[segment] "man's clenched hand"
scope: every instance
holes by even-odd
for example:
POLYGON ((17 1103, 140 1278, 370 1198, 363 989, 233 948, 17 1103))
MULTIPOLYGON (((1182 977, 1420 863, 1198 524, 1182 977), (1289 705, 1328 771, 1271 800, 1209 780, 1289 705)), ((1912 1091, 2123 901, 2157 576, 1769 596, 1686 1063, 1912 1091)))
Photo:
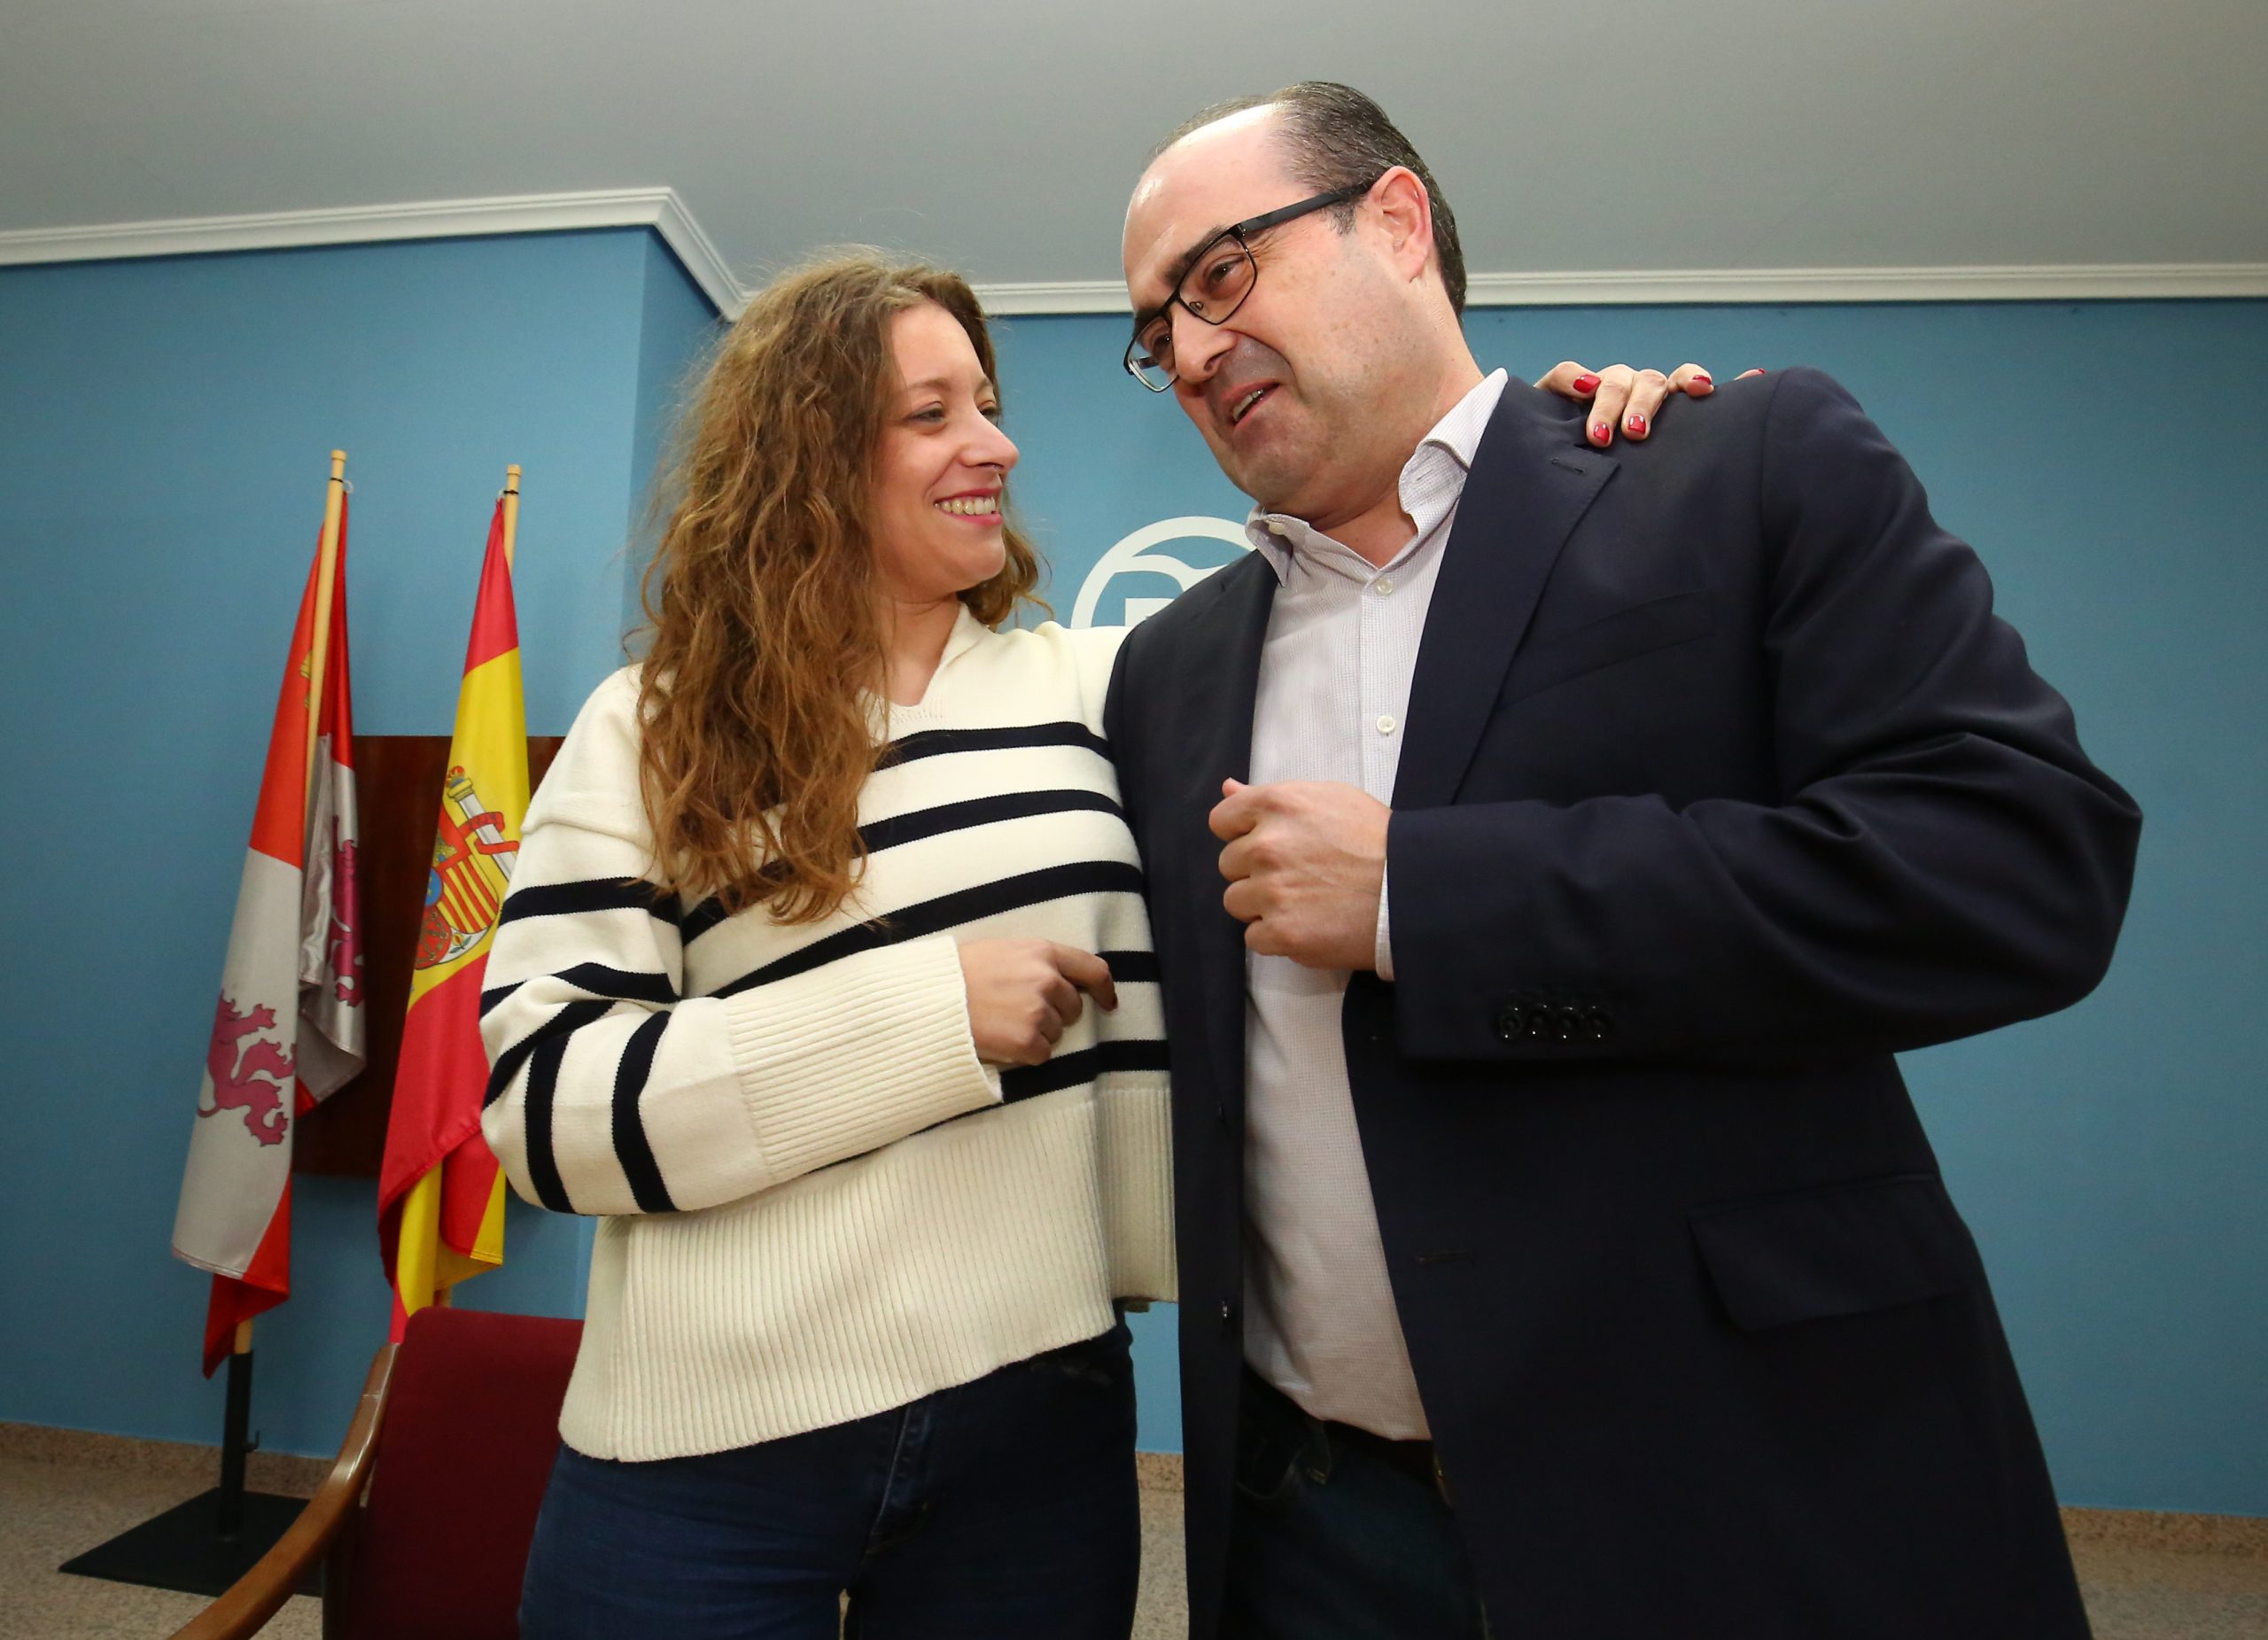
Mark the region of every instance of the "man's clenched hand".
POLYGON ((1285 956, 1315 968, 1372 969, 1391 809, 1357 789, 1334 782, 1288 781, 1252 786, 1230 779, 1208 820, 1212 831, 1224 841, 1219 867, 1229 884, 1223 898, 1227 910, 1247 925, 1245 944, 1255 953, 1285 956))

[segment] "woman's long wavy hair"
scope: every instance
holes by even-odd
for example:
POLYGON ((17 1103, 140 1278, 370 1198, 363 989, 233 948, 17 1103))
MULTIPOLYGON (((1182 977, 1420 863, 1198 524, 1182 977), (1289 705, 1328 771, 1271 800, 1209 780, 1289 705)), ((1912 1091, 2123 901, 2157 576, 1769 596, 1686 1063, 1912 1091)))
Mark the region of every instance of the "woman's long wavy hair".
MULTIPOLYGON (((855 247, 789 270, 757 297, 723 339, 685 408, 654 511, 666 521, 641 589, 649 641, 641 681, 641 789, 660 881, 687 902, 715 894, 729 912, 761 904, 783 922, 813 922, 834 913, 852 893, 866 858, 858 830, 858 796, 876 764, 885 658, 873 555, 873 494, 880 437, 899 382, 889 339, 893 316, 926 301, 943 307, 964 329, 987 376, 997 383, 995 355, 979 301, 952 272, 855 247)), ((995 626, 1030 597, 1039 569, 1029 542, 1010 524, 1003 571, 960 597, 979 621, 995 626)))

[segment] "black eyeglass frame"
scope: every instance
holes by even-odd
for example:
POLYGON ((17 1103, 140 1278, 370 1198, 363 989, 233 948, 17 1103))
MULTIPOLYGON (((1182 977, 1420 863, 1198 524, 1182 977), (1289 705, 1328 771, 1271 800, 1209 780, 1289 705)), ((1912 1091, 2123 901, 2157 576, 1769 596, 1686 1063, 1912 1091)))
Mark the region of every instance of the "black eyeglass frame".
POLYGON ((1164 304, 1138 321, 1121 361, 1127 372, 1149 393, 1169 392, 1178 375, 1171 375, 1164 384, 1153 385, 1136 363, 1142 331, 1162 316, 1169 319, 1171 308, 1177 304, 1199 322, 1216 326, 1227 322, 1256 288, 1259 268, 1248 238, 1317 211, 1350 202, 1367 195, 1381 178, 1374 177, 1368 182, 1326 191, 1228 226, 1205 242, 1185 268, 1164 304), (1253 280, 1228 307, 1215 318, 1200 312, 1182 296, 1182 287, 1223 241, 1233 238, 1253 266, 1253 280))

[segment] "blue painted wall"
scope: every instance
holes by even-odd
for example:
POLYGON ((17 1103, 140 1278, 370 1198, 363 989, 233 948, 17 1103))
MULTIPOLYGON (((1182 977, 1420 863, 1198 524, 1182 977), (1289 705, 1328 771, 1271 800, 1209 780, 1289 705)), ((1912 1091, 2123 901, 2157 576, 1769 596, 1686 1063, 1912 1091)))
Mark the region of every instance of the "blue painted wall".
MULTIPOLYGON (((533 729, 555 733, 619 654, 644 492, 683 369, 711 331, 707 307, 649 235, 627 232, 0 272, 0 847, 16 868, 1 881, 0 1021, 13 1048, 0 1076, 0 1237, 39 1254, 0 1265, 0 1418, 209 1441, 220 1403, 192 1365, 204 1284, 165 1253, 192 1093, 284 636, 319 516, 322 452, 343 444, 359 484, 351 579, 360 721, 370 732, 435 732, 448 723, 481 530, 505 460, 527 465, 519 596, 533 729)), ((2140 884, 2118 964, 2099 994, 2064 1015, 1910 1059, 1917 1098, 1988 1261, 2063 1496, 2076 1504, 2268 1513, 2268 1045, 2267 874, 2258 859, 2268 665, 2257 633, 2268 604, 2268 414, 2241 385, 2268 376, 2268 303, 1551 310, 1476 313, 1469 326, 1482 360, 1531 377, 1557 359, 1823 365, 1851 385, 1929 479, 1940 517, 1979 545, 2042 670, 2074 700, 2089 748, 2149 812, 2140 884)), ((998 326, 1021 509, 1057 565, 1049 593, 1066 618, 1096 557, 1129 532, 1173 515, 1240 517, 1243 506, 1176 411, 1117 371, 1122 321, 1029 317, 998 326)), ((365 1184, 301 1180, 297 1297, 262 1325, 259 1419, 276 1448, 327 1450, 384 1315, 365 1184)), ((570 1314, 580 1307, 584 1227, 516 1209, 508 1268, 466 1288, 468 1302, 570 1314)), ((1178 1447, 1169 1309, 1137 1320, 1145 1447, 1178 1447)), ((1129 576, 1108 587, 1098 619, 1172 583, 1129 576)), ((1233 549, 1199 540, 1173 549, 1197 564, 1233 549)))
POLYGON ((657 472, 687 391, 699 379, 725 327, 715 309, 656 237, 645 239, 646 273, 641 315, 640 368, 636 385, 634 432, 628 475, 630 504, 623 556, 623 594, 628 626, 642 622, 639 582, 652 553, 658 523, 649 509, 657 472))
MULTIPOLYGON (((563 733, 589 688, 619 660, 625 535, 650 461, 659 382, 672 380, 714 315, 649 233, 587 233, 0 270, 0 688, 9 706, 0 734, 1 1027, 11 1049, 0 1071, 0 1418, 204 1442, 218 1438, 221 1396, 195 1367, 206 1281, 167 1252, 200 1060, 289 629, 321 521, 329 449, 345 447, 354 487, 348 579, 358 727, 370 734, 447 732, 487 522, 507 461, 525 467, 517 580, 531 730, 563 733)), ((272 1449, 318 1452, 335 1445, 388 1311, 368 1181, 300 1178, 295 1193, 294 1299, 260 1324, 256 1419, 272 1449)), ((549 1314, 580 1310, 588 1229, 513 1203, 506 1269, 465 1289, 470 1303, 549 1314)))

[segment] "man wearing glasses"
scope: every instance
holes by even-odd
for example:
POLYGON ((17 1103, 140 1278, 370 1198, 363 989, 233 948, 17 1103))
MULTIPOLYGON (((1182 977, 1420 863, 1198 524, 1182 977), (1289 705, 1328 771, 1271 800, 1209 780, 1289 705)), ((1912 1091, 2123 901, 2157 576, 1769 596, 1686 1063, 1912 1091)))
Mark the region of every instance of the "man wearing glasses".
POLYGON ((1174 1060, 1190 1606, 1199 1640, 1337 1640, 1338 1636, 2011 1640, 2087 1632, 2047 1476, 1975 1250, 1942 1185, 1891 1053, 2067 1007, 2101 978, 2124 913, 2140 816, 2082 755, 2065 703, 2031 671, 1972 553, 1932 522, 1915 477, 1840 388, 1807 370, 1728 385, 1664 444, 1605 449, 1591 416, 1474 362, 1458 324, 1464 281, 1453 218, 1420 158, 1367 97, 1313 83, 1202 114, 1160 151, 1132 197, 1123 253, 1136 322, 1126 368, 1179 406, 1254 504, 1251 553, 1138 628, 1122 650, 1108 718, 1125 803, 1146 862, 1174 1060))

